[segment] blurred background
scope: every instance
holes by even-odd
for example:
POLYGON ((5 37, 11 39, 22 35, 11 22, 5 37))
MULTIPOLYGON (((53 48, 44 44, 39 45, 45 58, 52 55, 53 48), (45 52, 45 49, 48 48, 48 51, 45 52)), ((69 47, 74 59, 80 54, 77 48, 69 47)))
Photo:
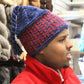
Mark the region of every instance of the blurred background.
MULTIPOLYGON (((53 13, 58 15, 62 18, 68 23, 69 27, 68 31, 69 33, 69 34, 68 38, 70 39, 74 46, 73 47, 71 50, 72 54, 72 60, 70 61, 70 65, 73 69, 76 75, 78 76, 82 75, 81 73, 80 66, 78 64, 78 60, 79 58, 84 56, 84 52, 79 50, 79 44, 81 37, 81 33, 83 28, 84 20, 84 0, 0 0, 0 84, 10 84, 13 79, 20 73, 21 73, 25 66, 24 64, 24 60, 26 60, 26 54, 27 54, 23 47, 17 38, 16 39, 20 46, 23 50, 24 52, 20 55, 22 56, 15 56, 12 50, 12 47, 10 43, 10 38, 11 22, 11 16, 13 8, 18 5, 24 5, 22 6, 32 5, 42 9, 49 9, 53 13)), ((84 79, 83 80, 84 82, 84 79)))

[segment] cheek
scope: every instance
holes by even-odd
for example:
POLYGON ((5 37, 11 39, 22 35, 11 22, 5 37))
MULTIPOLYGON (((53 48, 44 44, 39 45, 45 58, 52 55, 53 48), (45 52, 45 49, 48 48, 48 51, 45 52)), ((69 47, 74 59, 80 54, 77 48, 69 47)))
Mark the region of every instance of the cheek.
POLYGON ((57 48, 55 53, 58 55, 60 56, 58 57, 63 57, 65 55, 66 49, 64 45, 61 46, 60 44, 58 48, 57 48))
POLYGON ((64 54, 65 56, 66 48, 64 44, 56 44, 58 45, 54 45, 54 47, 52 51, 54 56, 61 57, 63 57, 64 54))
POLYGON ((61 44, 56 44, 58 45, 53 44, 53 45, 48 47, 48 49, 46 49, 45 54, 46 56, 47 54, 47 59, 54 63, 57 62, 64 62, 62 61, 66 60, 66 56, 65 55, 66 49, 65 45, 61 44))

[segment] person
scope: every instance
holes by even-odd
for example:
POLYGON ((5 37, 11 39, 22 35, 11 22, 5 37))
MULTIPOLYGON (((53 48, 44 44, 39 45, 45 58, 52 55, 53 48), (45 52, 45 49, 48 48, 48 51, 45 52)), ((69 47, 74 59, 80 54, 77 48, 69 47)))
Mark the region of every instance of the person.
POLYGON ((68 29, 68 24, 62 19, 58 16, 54 14, 52 14, 49 10, 45 9, 40 9, 36 7, 32 6, 16 6, 13 10, 12 15, 12 19, 11 24, 12 22, 11 37, 11 42, 14 53, 14 54, 19 55, 22 53, 22 49, 19 46, 15 39, 15 35, 21 42, 25 49, 27 53, 25 64, 26 65, 24 70, 13 80, 11 84, 81 84, 79 80, 72 69, 69 65, 69 60, 70 60, 72 56, 71 57, 71 52, 70 50, 73 46, 71 42, 69 40, 67 36, 68 36, 67 27, 68 29))

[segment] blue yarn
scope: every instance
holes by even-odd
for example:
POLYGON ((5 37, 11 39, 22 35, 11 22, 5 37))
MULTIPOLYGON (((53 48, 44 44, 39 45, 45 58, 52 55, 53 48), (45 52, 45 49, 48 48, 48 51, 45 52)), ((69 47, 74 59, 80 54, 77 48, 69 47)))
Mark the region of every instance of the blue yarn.
POLYGON ((15 7, 14 8, 12 14, 11 20, 12 18, 11 22, 12 26, 11 33, 11 40, 12 48, 14 52, 15 55, 20 55, 22 52, 22 50, 18 44, 15 40, 15 34, 17 38, 18 36, 18 39, 21 34, 22 33, 31 25, 42 16, 46 13, 50 11, 46 9, 45 10, 39 9, 35 8, 37 7, 31 6, 17 6, 15 7), (17 16, 17 21, 16 19, 17 16))
POLYGON ((18 44, 15 40, 16 28, 16 17, 18 12, 19 6, 17 6, 17 7, 13 9, 12 15, 11 19, 12 18, 11 24, 12 24, 11 34, 11 38, 10 38, 12 46, 12 48, 14 52, 15 55, 20 55, 22 52, 22 50, 18 44))
POLYGON ((31 24, 32 24, 42 16, 46 13, 50 11, 46 9, 45 10, 39 9, 33 6, 22 6, 22 10, 20 10, 19 14, 17 16, 18 21, 17 22, 17 28, 18 28, 16 32, 16 33, 18 37, 22 34, 20 33, 23 33, 27 27, 28 29, 31 24), (20 27, 20 28, 19 29, 19 27, 20 27))

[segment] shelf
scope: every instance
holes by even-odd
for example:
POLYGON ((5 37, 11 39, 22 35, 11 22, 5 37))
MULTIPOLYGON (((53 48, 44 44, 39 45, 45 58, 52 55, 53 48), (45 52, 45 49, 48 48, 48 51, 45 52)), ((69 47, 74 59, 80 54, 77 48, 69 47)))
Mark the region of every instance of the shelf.
POLYGON ((84 19, 84 11, 64 11, 60 13, 58 13, 58 17, 59 16, 65 20, 75 20, 78 21, 76 20, 80 21, 78 20, 83 21, 84 19))
POLYGON ((84 2, 70 2, 66 4, 70 5, 68 6, 84 6, 84 2))
POLYGON ((71 22, 66 22, 68 23, 70 27, 75 28, 81 28, 81 25, 76 24, 71 22))
POLYGON ((78 54, 79 53, 84 54, 84 52, 78 51, 70 51, 73 53, 77 53, 78 54))
POLYGON ((80 19, 81 23, 84 19, 84 15, 73 15, 67 14, 69 15, 59 15, 59 17, 60 17, 67 21, 74 20, 78 21, 77 20, 79 21, 80 19))

